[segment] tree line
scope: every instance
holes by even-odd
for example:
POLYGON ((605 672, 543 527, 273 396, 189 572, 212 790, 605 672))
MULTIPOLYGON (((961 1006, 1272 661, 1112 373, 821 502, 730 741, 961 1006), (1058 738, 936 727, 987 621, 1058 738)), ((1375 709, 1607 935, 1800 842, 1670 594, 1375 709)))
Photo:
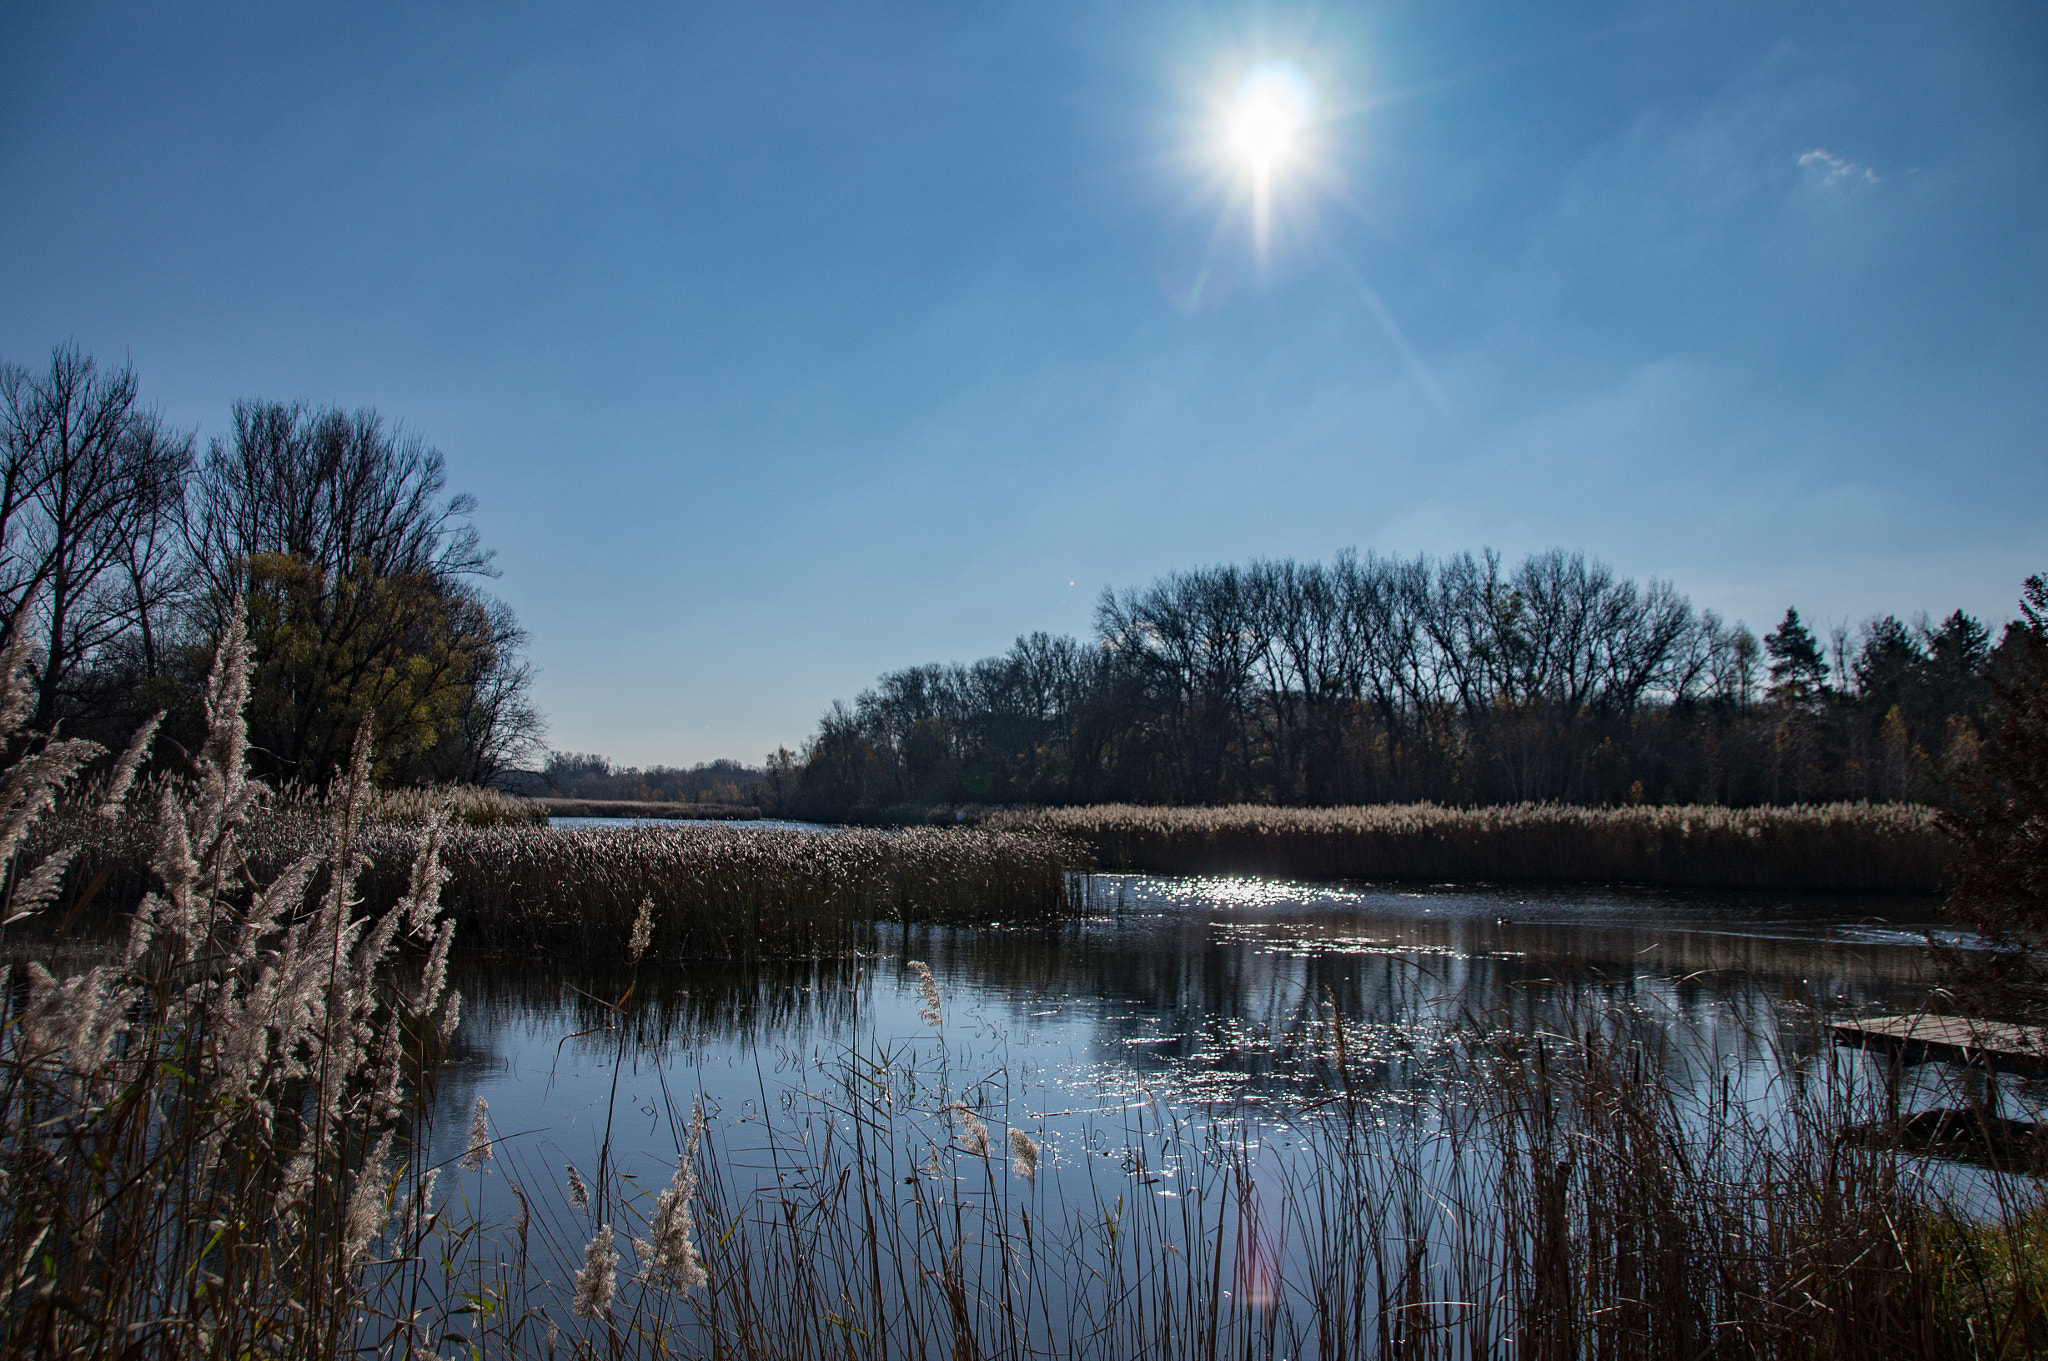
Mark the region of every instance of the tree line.
POLYGON ((1549 550, 1510 566, 1494 551, 1408 558, 1347 552, 1327 563, 1278 560, 1173 573, 1142 588, 1102 593, 1090 640, 1033 633, 996 658, 891 671, 849 703, 835 703, 800 751, 779 750, 768 761, 767 800, 786 813, 839 818, 866 809, 968 803, 1336 804, 1421 801, 1466 805, 1518 802, 1778 804, 1844 799, 1939 801, 1954 770, 1973 762, 1994 675, 2013 645, 1959 609, 1939 623, 1885 617, 1818 636, 1793 609, 1764 637, 1694 605, 1669 582, 1628 580, 1585 554, 1549 550))
POLYGON ((765 778, 762 770, 727 758, 685 767, 655 764, 648 767, 620 766, 601 754, 549 751, 541 770, 499 780, 503 786, 524 794, 591 800, 621 800, 741 805, 754 802, 765 778))
POLYGON ((132 368, 106 370, 74 347, 60 345, 42 370, 0 360, 0 637, 29 633, 36 648, 34 728, 96 738, 117 750, 151 713, 165 712, 160 743, 190 753, 204 737, 204 673, 232 609, 245 609, 256 654, 248 715, 253 767, 268 778, 322 782, 339 766, 364 720, 375 726, 378 778, 390 783, 483 782, 536 751, 541 730, 522 649, 526 638, 510 609, 480 589, 496 573, 471 521, 473 497, 447 493, 444 455, 373 411, 251 399, 234 404, 230 432, 201 443, 143 404, 132 368))

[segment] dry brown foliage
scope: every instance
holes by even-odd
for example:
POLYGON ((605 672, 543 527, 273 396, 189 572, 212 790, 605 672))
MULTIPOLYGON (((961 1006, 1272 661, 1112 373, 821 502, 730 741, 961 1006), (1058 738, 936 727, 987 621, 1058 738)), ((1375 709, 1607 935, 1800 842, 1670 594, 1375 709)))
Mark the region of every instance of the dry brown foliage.
POLYGON ((1258 874, 1293 878, 1474 882, 1626 883, 1691 887, 1932 893, 1941 885, 1947 850, 1934 810, 1911 804, 1840 803, 1783 807, 1658 806, 1599 808, 1552 803, 1457 809, 1431 804, 1306 808, 1243 805, 1207 809, 1103 805, 992 814, 986 826, 1071 839, 1089 848, 1102 868, 1154 873, 1258 874))

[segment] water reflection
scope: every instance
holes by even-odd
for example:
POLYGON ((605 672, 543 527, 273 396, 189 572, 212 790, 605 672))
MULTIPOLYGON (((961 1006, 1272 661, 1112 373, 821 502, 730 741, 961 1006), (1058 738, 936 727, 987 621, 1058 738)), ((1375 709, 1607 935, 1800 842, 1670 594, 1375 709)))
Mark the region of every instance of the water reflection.
MULTIPOLYGON (((1007 1281, 1013 1244, 959 1227, 1029 1222, 1074 1236, 1037 1327, 1048 1351, 1113 1287, 1089 1252, 1151 1234, 1147 1270, 1183 1269, 1191 1246, 1215 1243, 1210 1284, 1310 1279, 1320 1243, 1338 1260, 1409 1253, 1411 1232, 1442 1248, 1484 1240, 1506 1220, 1504 1145, 1459 1140, 1477 1090, 1514 1092, 1522 1057, 1597 1026, 1623 1039, 1577 1051, 1641 1058, 1701 1099, 1673 1104, 1688 1129, 1714 1108, 1755 1114, 1768 1142, 1802 1089, 1830 1096, 1871 1076, 1868 1059, 1829 1044, 1827 1020, 1918 1007, 1930 984, 1925 937, 1936 925, 1934 902, 1665 892, 1381 889, 1258 881, 1100 876, 1090 883, 1091 913, 1055 929, 879 927, 846 959, 588 973, 537 960, 471 959, 455 969, 466 1015, 436 1096, 433 1149, 452 1164, 475 1097, 488 1099, 498 1162, 443 1183, 460 1223, 494 1224, 519 1243, 521 1280, 565 1327, 567 1289, 596 1233, 637 1234, 687 1141, 688 1112, 700 1097, 708 1119, 705 1212, 720 1244, 738 1227, 805 1226, 833 1301, 857 1282, 830 1276, 883 1233, 914 1285, 959 1271, 963 1237, 977 1290, 1007 1281), (572 1206, 564 1188, 569 1163, 620 1186, 609 1204, 572 1206), (1345 1208, 1292 1222, 1341 1177, 1377 1212, 1345 1208), (944 1025, 922 1023, 913 960, 928 963, 940 991, 944 1025), (1035 1146, 1036 1174, 1017 1173, 1002 1154, 1013 1131, 1035 1146), (875 1220, 828 1210, 852 1184, 875 1220), (1222 1274, 1225 1214, 1237 1226, 1229 1277, 1222 1274), (929 1212, 952 1215, 953 1257, 929 1212), (1506 1051, 1504 1067, 1471 1057, 1506 1051)), ((1946 1163, 1922 1179, 1940 1193, 1983 1199, 1987 1173, 1946 1163)), ((1446 1276, 1427 1299, 1470 1299, 1446 1276)), ((918 1316, 908 1293, 887 1308, 918 1316)))
POLYGON ((1237 880, 1097 876, 1091 917, 1050 930, 884 927, 871 934, 859 959, 643 969, 623 1010, 611 1006, 628 988, 627 976, 561 972, 542 962, 471 961, 457 971, 467 1011, 445 1097, 458 1109, 475 1093, 517 1105, 533 1129, 553 1129, 557 1113, 580 1111, 591 1083, 612 1086, 612 1056, 625 1054, 625 1086, 643 1103, 657 1087, 701 1089, 727 1104, 773 1104, 770 1079, 828 1064, 859 1034, 883 1045, 946 1045, 955 1060, 1023 1076, 1051 1104, 1112 1101, 1134 1091, 1181 1103, 1277 1102, 1328 1086, 1333 1006, 1359 1075, 1390 1089, 1413 1079, 1450 1028, 1462 1024, 1558 1031, 1593 1002, 1622 999, 1662 1018, 1688 1063, 1706 1074, 1734 1064, 1779 1066, 1824 1044, 1822 1018, 1917 1006, 1928 984, 1924 935, 1936 925, 1933 902, 1895 899, 1790 899, 1759 895, 1597 891, 1384 890, 1237 880), (943 1030, 920 1025, 903 960, 928 960, 948 1001, 943 1030))

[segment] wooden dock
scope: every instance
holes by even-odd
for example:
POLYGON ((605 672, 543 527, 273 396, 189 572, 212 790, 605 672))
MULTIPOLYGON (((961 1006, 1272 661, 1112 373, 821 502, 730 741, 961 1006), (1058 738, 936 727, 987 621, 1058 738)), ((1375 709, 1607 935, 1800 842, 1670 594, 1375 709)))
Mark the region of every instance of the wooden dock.
POLYGON ((1922 1014, 1878 1017, 1831 1025, 1837 1045, 1875 1051, 1901 1064, 1945 1062, 1983 1071, 2037 1075, 2048 1074, 2048 1028, 2019 1026, 1976 1018, 1922 1014))

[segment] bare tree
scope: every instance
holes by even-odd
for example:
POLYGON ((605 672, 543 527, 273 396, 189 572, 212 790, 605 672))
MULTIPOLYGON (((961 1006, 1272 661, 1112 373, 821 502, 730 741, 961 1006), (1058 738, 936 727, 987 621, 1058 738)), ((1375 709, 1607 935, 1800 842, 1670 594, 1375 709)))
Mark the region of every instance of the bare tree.
POLYGON ((526 697, 530 674, 517 655, 523 636, 507 611, 477 594, 475 581, 494 574, 469 517, 475 499, 446 493, 445 461, 438 451, 370 411, 316 410, 306 405, 247 401, 235 405, 233 435, 213 442, 193 481, 181 530, 199 584, 203 628, 216 629, 235 600, 248 597, 259 655, 251 709, 252 739, 281 774, 321 780, 346 753, 355 727, 367 717, 378 724, 380 777, 396 779, 471 778, 492 772, 532 743, 539 721, 526 697))
MULTIPOLYGON (((849 771, 859 755, 863 796, 909 800, 1174 802, 1566 799, 1596 803, 1868 796, 1875 741, 1885 754, 1892 797, 1909 797, 1916 732, 1948 733, 1948 763, 1966 756, 1990 658, 1982 625, 1959 613, 1905 650, 1907 711, 1895 715, 1876 692, 1827 691, 1789 718, 1783 705, 1753 705, 1764 650, 1749 629, 1696 608, 1669 582, 1627 580, 1587 555, 1552 550, 1507 566, 1495 552, 1403 559, 1345 552, 1328 564, 1285 560, 1197 569, 1100 597, 1093 643, 1035 637, 1000 658, 892 672, 821 728, 818 751, 849 771)), ((1816 643, 1809 669, 1827 670, 1816 643)))
POLYGON ((414 434, 388 426, 375 411, 315 410, 303 403, 244 401, 234 404, 232 438, 214 439, 198 473, 184 528, 189 551, 217 598, 230 602, 245 586, 241 575, 252 556, 268 553, 295 558, 331 574, 380 577, 427 575, 443 582, 496 575, 469 519, 476 501, 466 493, 441 498, 446 485, 445 457, 414 434))
POLYGON ((135 374, 127 367, 104 374, 73 346, 59 346, 43 374, 0 364, 4 465, 0 467, 0 606, 6 630, 32 629, 42 650, 34 726, 46 729, 58 720, 80 674, 107 646, 136 629, 147 638, 153 666, 157 619, 168 603, 172 574, 169 527, 183 495, 192 460, 192 438, 168 428, 157 413, 139 407, 135 374))
POLYGON ((1244 572, 1232 565, 1170 575, 1141 592, 1105 592, 1097 606, 1097 628, 1105 643, 1151 683, 1159 699, 1166 760, 1175 800, 1195 803, 1240 796, 1247 731, 1247 704, 1255 661, 1268 647, 1244 572))

